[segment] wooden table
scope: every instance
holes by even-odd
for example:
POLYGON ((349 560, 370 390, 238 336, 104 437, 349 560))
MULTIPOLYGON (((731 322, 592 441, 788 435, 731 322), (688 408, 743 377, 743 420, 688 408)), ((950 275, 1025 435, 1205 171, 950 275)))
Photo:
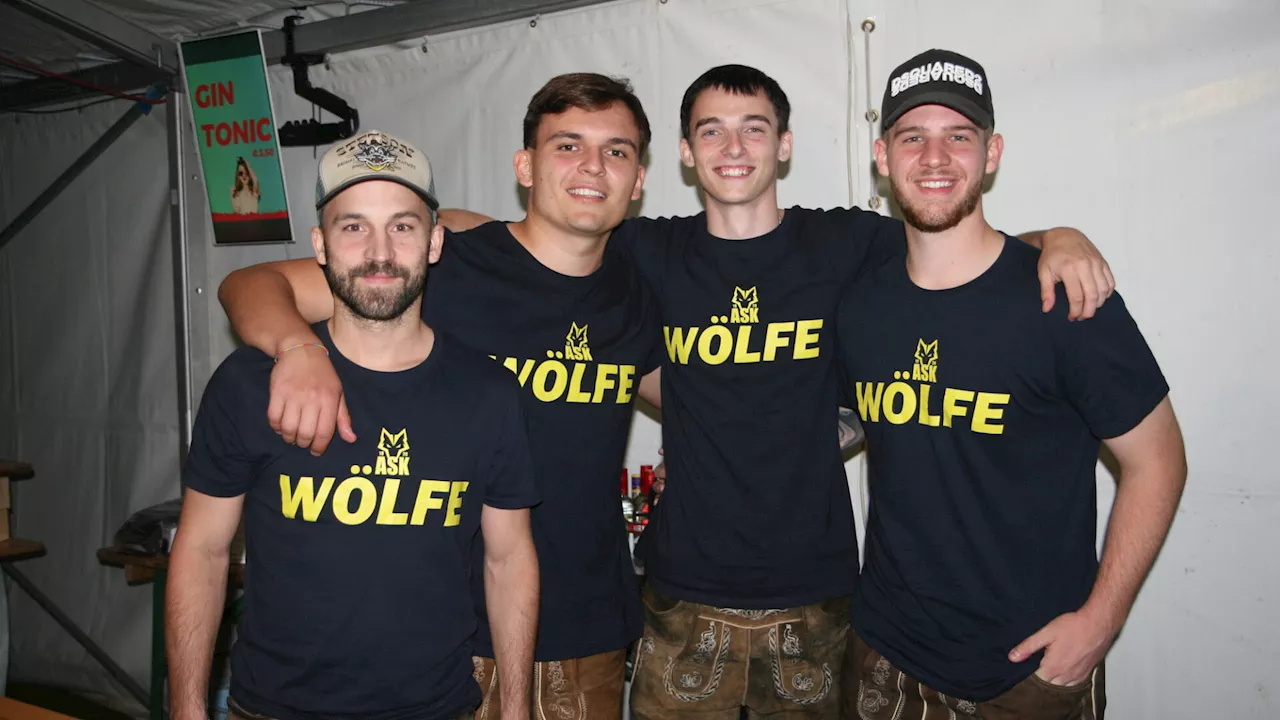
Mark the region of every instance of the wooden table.
POLYGON ((29 463, 0 459, 0 541, 10 538, 10 523, 9 512, 11 504, 10 481, 26 480, 34 477, 34 469, 29 463))
POLYGON ((33 466, 28 463, 19 461, 12 461, 0 459, 0 476, 7 477, 13 480, 21 480, 28 479, 34 476, 34 471, 33 466))
POLYGON ((46 555, 46 549, 42 542, 10 537, 10 510, 11 506, 10 481, 26 480, 35 476, 34 468, 28 463, 0 459, 0 569, 24 591, 97 661, 134 697, 141 703, 147 703, 148 693, 81 629, 75 623, 59 606, 12 563, 46 555))
POLYGON ((44 555, 46 551, 44 544, 38 541, 20 539, 16 538, 11 538, 0 541, 0 562, 9 562, 27 559, 44 555))
MULTIPOLYGON (((145 554, 117 547, 107 547, 99 550, 97 554, 99 561, 105 565, 124 568, 126 580, 130 585, 155 581, 161 573, 167 573, 169 559, 167 555, 145 554)), ((244 565, 241 563, 231 564, 229 571, 229 579, 232 584, 238 586, 243 584, 244 565)))
MULTIPOLYGON (((118 547, 108 547, 99 549, 97 556, 102 564, 123 568, 127 583, 133 585, 152 582, 152 614, 151 683, 148 705, 150 720, 164 720, 167 716, 165 693, 167 674, 164 613, 169 559, 167 555, 144 554, 118 547)), ((243 586, 244 563, 235 563, 230 566, 228 588, 243 586)), ((228 610, 233 613, 238 613, 238 606, 232 605, 228 610)))

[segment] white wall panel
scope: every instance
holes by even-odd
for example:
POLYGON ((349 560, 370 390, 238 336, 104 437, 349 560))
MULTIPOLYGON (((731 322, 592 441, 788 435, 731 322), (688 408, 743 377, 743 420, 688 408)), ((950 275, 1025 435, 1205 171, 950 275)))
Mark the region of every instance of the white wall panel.
MULTIPOLYGON (((1057 224, 1084 229, 1110 261, 1126 303, 1161 363, 1186 438, 1190 471, 1185 495, 1168 542, 1107 663, 1111 716, 1120 718, 1273 717, 1280 708, 1280 625, 1275 622, 1280 576, 1269 556, 1280 543, 1274 441, 1280 382, 1256 363, 1280 350, 1273 310, 1280 301, 1273 194, 1267 179, 1280 152, 1280 55, 1280 4, 1272 2, 987 2, 963 7, 936 0, 901 2, 850 0, 851 13, 879 21, 872 39, 872 75, 880 93, 891 69, 922 49, 945 46, 976 58, 988 71, 998 130, 1006 139, 1003 164, 984 203, 988 220, 1008 233, 1057 224)), ((1113 478, 1099 466, 1100 532, 1114 494, 1113 478)))
MULTIPOLYGON (((36 477, 13 485, 13 534, 45 543, 49 554, 16 566, 145 687, 149 665, 150 589, 126 586, 122 571, 100 565, 95 555, 133 511, 178 496, 179 439, 164 107, 139 120, 0 253, 0 313, 5 331, 4 381, 0 386, 0 455, 33 463, 36 477)), ((0 224, 10 221, 129 108, 121 102, 55 116, 7 116, 0 121, 0 224)), ((76 642, 17 587, 10 584, 11 680, 64 685, 108 696, 126 708, 139 709, 76 642)))

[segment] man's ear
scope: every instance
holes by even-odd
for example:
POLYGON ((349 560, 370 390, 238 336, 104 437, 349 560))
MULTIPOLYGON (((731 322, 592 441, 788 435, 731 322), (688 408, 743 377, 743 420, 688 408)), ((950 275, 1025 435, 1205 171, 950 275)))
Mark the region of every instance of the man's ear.
POLYGON ((695 166, 695 160, 688 140, 682 138, 680 141, 680 153, 682 161, 685 167, 692 168, 695 166))
POLYGON ((428 262, 431 264, 437 263, 441 256, 444 239, 445 230, 444 226, 440 224, 436 224, 432 229, 429 241, 428 262))
POLYGON ((1001 135, 997 134, 993 134, 987 144, 987 155, 986 174, 994 174, 998 169, 999 164, 1002 157, 1003 149, 1003 139, 1001 135))
POLYGON ((644 181, 646 176, 646 169, 642 164, 638 169, 637 179, 632 191, 631 198, 632 201, 639 200, 642 194, 644 181))
POLYGON ((781 134, 777 160, 780 162, 785 162, 789 160, 793 151, 793 136, 791 131, 787 130, 781 134))
POLYGON ((517 180, 520 185, 526 188, 531 188, 533 184, 533 164, 532 151, 528 149, 521 149, 515 152, 513 160, 513 165, 517 180))
POLYGON ((889 177, 889 170, 887 162, 887 146, 885 140, 881 138, 877 138, 873 146, 877 170, 882 177, 889 177))
POLYGON ((319 226, 311 228, 311 240, 315 257, 318 263, 323 266, 327 263, 325 252, 323 232, 319 226))

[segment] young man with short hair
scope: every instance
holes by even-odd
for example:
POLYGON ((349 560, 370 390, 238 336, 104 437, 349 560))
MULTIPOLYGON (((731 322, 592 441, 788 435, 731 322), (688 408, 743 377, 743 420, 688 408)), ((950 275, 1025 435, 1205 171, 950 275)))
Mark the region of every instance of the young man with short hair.
POLYGON ((320 456, 281 442, 266 421, 273 358, 251 349, 237 350, 222 363, 205 389, 183 475, 183 508, 170 562, 165 618, 174 720, 203 720, 212 650, 225 598, 230 543, 243 514, 246 531, 245 606, 232 656, 231 715, 238 718, 300 720, 319 717, 436 719, 469 717, 482 698, 472 678, 471 639, 477 628, 474 594, 485 595, 499 664, 510 681, 507 718, 526 718, 538 599, 538 571, 527 509, 538 501, 517 384, 507 373, 442 329, 423 322, 422 307, 429 266, 440 258, 444 233, 435 222, 436 200, 429 161, 419 148, 372 130, 330 149, 321 159, 316 191, 320 225, 312 230, 313 266, 333 292, 328 320, 309 327, 311 339, 275 349, 274 361, 311 352, 328 358, 350 392, 350 414, 364 431, 359 439, 320 456), (472 581, 473 546, 481 555, 482 582, 472 581))
MULTIPOLYGON (((667 353, 661 373, 667 486, 646 530, 646 634, 638 652, 631 706, 638 720, 684 717, 735 720, 744 706, 752 717, 837 718, 840 704, 840 669, 848 634, 848 606, 858 577, 858 553, 851 499, 840 449, 832 437, 841 395, 833 325, 840 293, 862 274, 903 252, 902 222, 858 209, 815 210, 777 207, 777 168, 791 157, 790 104, 779 84, 756 68, 730 64, 709 70, 688 87, 681 105, 681 160, 696 172, 707 210, 691 218, 627 221, 609 244, 629 255, 656 292, 667 353)), ((1044 286, 1052 294, 1053 276, 1068 276, 1072 285, 1092 284, 1096 254, 1079 233, 1062 232, 1046 253, 1044 286)))
POLYGON ((997 169, 1005 143, 995 131, 990 86, 981 65, 956 53, 931 49, 895 69, 883 98, 883 136, 875 143, 876 159, 907 219, 907 252, 867 274, 841 301, 838 334, 850 396, 865 429, 870 467, 870 510, 863 575, 852 600, 853 629, 844 717, 872 720, 906 717, 981 717, 990 720, 1097 720, 1106 706, 1102 664, 1168 531, 1186 476, 1184 447, 1161 370, 1121 298, 1113 297, 1089 322, 1069 323, 1061 305, 1046 315, 1037 303, 1039 251, 993 229, 982 213, 982 180, 997 169), (1101 561, 1096 558, 1096 466, 1101 443, 1119 462, 1120 476, 1101 561))
MULTIPOLYGON (((615 720, 621 713, 627 647, 640 635, 643 620, 635 575, 617 499, 617 477, 623 462, 634 398, 662 357, 652 302, 642 282, 624 261, 605 253, 606 241, 642 188, 644 173, 639 161, 650 139, 648 119, 628 84, 598 74, 578 73, 555 77, 532 97, 523 124, 523 143, 513 159, 517 180, 529 190, 528 214, 522 222, 491 222, 466 233, 451 235, 427 289, 426 320, 489 355, 520 382, 542 504, 532 511, 532 527, 542 573, 542 594, 533 693, 537 716, 615 720)), ((314 260, 297 260, 242 269, 226 279, 219 293, 238 333, 246 342, 269 353, 310 339, 307 321, 323 318, 332 301, 314 260)), ((319 387, 332 394, 329 407, 338 408, 337 395, 362 392, 338 383, 323 353, 307 352, 305 356, 284 357, 275 370, 272 420, 290 442, 313 446, 312 434, 318 415, 305 412, 309 392, 319 387)), ((493 651, 483 624, 477 641, 475 675, 485 694, 477 718, 496 718, 509 699, 504 672, 494 672, 493 651)), ((429 399, 406 394, 405 404, 429 403, 429 399)), ((334 414, 324 419, 331 435, 334 414)), ((374 430, 357 426, 361 438, 374 430)))
MULTIPOLYGON (((719 713, 734 719, 743 704, 758 713, 795 712, 833 718, 838 706, 839 664, 848 630, 847 605, 857 574, 857 551, 851 502, 839 447, 831 440, 840 392, 831 330, 839 291, 862 271, 902 251, 901 222, 856 209, 825 211, 777 208, 777 164, 790 158, 789 103, 778 84, 753 67, 726 66, 709 71, 689 88, 682 104, 682 159, 698 173, 708 211, 693 218, 626 221, 609 238, 611 253, 627 256, 654 290, 665 336, 667 368, 661 380, 665 447, 671 481, 645 533, 649 631, 638 655, 631 710, 641 719, 668 713, 719 713), (713 615, 712 627, 691 620, 697 614, 713 615)), ((1063 232, 1046 255, 1045 285, 1051 292, 1054 278, 1068 277, 1073 295, 1091 284, 1100 259, 1081 235, 1063 232)), ((474 224, 486 218, 456 213, 445 222, 474 224)), ((289 391, 286 403, 309 407, 305 393, 289 391)))

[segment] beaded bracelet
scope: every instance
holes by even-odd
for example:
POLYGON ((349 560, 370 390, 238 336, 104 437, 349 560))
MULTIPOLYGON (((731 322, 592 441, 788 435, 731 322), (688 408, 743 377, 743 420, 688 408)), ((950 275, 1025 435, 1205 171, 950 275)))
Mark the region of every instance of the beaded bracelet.
POLYGON ((287 352, 298 348, 307 347, 317 347, 325 351, 327 356, 329 353, 327 347, 319 343, 302 343, 287 347, 278 352, 274 358, 274 362, 278 363, 279 359, 287 352))

